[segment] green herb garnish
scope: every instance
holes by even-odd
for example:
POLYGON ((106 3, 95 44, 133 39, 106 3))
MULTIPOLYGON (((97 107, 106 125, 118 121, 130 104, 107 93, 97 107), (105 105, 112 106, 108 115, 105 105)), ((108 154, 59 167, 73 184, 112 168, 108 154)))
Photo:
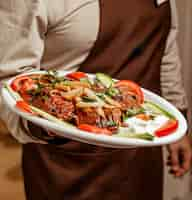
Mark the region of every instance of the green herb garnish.
POLYGON ((113 87, 111 87, 106 91, 106 95, 111 96, 109 97, 113 97, 119 95, 120 93, 118 89, 113 87))
POLYGON ((101 124, 105 127, 115 127, 119 125, 114 121, 110 120, 112 121, 105 121, 101 124))
POLYGON ((91 98, 86 96, 83 96, 82 99, 84 102, 96 102, 96 99, 91 98))
POLYGON ((102 93, 96 93, 96 96, 102 99, 103 100, 105 100, 105 95, 102 93))
POLYGON ((81 77, 80 82, 84 83, 88 83, 88 84, 92 85, 91 81, 87 78, 82 78, 81 77))
POLYGON ((124 118, 126 118, 131 117, 136 115, 145 113, 145 109, 143 107, 139 107, 137 108, 132 108, 128 109, 124 116, 124 118))
POLYGON ((42 90, 42 88, 46 87, 42 84, 41 83, 37 83, 37 87, 38 88, 29 90, 26 92, 30 95, 35 96, 41 95, 40 94, 42 90))
POLYGON ((49 96, 45 95, 41 97, 44 101, 47 101, 49 98, 49 96))

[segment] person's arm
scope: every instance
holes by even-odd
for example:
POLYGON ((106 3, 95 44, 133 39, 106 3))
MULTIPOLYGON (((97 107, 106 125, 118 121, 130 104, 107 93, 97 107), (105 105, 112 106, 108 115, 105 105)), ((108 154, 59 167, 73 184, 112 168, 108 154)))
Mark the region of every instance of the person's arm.
MULTIPOLYGON (((162 60, 161 73, 161 84, 162 94, 166 99, 172 103, 187 117, 187 108, 188 106, 186 94, 184 88, 182 74, 181 63, 179 54, 178 50, 177 39, 178 29, 178 25, 176 9, 175 0, 171 0, 172 12, 172 23, 170 32, 168 38, 164 56, 162 60)), ((184 136, 181 140, 173 144, 168 145, 168 150, 170 155, 168 157, 168 164, 170 167, 170 171, 176 176, 181 176, 185 174, 189 170, 191 163, 192 156, 192 152, 190 144, 190 140, 188 136, 184 136)))
POLYGON ((161 84, 162 96, 175 105, 178 109, 182 110, 186 110, 188 106, 186 94, 183 83, 182 71, 181 66, 181 62, 179 54, 177 39, 178 33, 178 23, 176 9, 175 5, 175 1, 171 1, 172 3, 172 21, 171 28, 167 41, 165 52, 162 60, 161 73, 161 84))
MULTIPOLYGON (((38 24, 37 17, 39 5, 36 1, 26 1, 20 0, 16 1, 10 0, 0 1, 0 81, 35 68, 38 68, 40 64, 40 60, 43 52, 44 47, 43 36, 43 29, 40 30, 38 24)), ((44 143, 44 142, 31 135, 27 125, 27 121, 23 120, 15 114, 8 109, 6 105, 2 101, 0 98, 0 117, 5 123, 9 131, 18 141, 22 143, 34 142, 38 142, 44 143)))

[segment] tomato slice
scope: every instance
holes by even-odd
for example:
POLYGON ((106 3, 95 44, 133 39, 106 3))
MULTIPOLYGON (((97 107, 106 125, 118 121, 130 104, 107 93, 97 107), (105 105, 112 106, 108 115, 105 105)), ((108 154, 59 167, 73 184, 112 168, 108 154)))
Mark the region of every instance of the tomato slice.
POLYGON ((173 119, 170 119, 168 122, 157 130, 156 129, 155 134, 157 137, 161 137, 166 136, 174 132, 178 127, 178 121, 173 119))
POLYGON ((20 76, 16 78, 12 81, 11 86, 11 87, 13 90, 18 92, 19 91, 26 91, 31 89, 34 88, 34 83, 33 79, 27 76, 20 76))
POLYGON ((88 78, 88 77, 85 73, 81 72, 74 72, 67 74, 66 77, 77 80, 79 80, 83 78, 88 78))
POLYGON ((109 130, 105 128, 100 128, 92 125, 86 124, 82 124, 78 126, 79 129, 84 131, 91 132, 95 133, 108 135, 112 135, 112 132, 109 130))
POLYGON ((129 80, 121 80, 115 83, 115 87, 127 87, 130 92, 132 92, 137 95, 139 103, 142 104, 144 101, 144 95, 142 91, 140 86, 134 82, 129 80))
POLYGON ((20 93, 21 96, 24 101, 29 102, 32 98, 30 95, 25 92, 20 93))
POLYGON ((21 110, 28 113, 34 114, 34 113, 31 109, 29 104, 22 100, 20 100, 16 102, 16 107, 21 110))

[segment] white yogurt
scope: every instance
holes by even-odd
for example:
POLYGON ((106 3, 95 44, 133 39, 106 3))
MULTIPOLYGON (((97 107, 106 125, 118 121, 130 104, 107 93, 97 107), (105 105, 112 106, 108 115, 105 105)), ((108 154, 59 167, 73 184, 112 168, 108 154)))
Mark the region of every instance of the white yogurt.
POLYGON ((166 123, 169 119, 169 118, 163 115, 160 115, 151 120, 146 121, 135 117, 128 118, 125 122, 127 125, 128 123, 128 129, 132 131, 134 133, 146 133, 154 134, 154 132, 166 123))

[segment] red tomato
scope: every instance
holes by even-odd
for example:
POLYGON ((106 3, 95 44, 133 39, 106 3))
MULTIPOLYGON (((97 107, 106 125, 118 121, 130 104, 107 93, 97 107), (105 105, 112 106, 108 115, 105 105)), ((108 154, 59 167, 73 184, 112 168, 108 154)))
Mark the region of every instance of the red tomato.
POLYGON ((29 78, 31 77, 25 76, 20 76, 18 77, 12 81, 11 86, 11 87, 13 90, 19 92, 17 91, 23 92, 21 91, 26 91, 34 88, 34 83, 33 79, 29 78))
POLYGON ((127 87, 129 91, 135 93, 137 96, 140 104, 141 102, 141 105, 144 101, 144 96, 140 86, 134 82, 129 80, 121 80, 115 83, 115 87, 127 87))
POLYGON ((174 132, 178 127, 178 121, 173 119, 170 119, 168 122, 157 130, 156 129, 155 134, 157 137, 161 137, 166 136, 174 132))
POLYGON ((92 125, 86 124, 82 124, 78 126, 79 129, 84 131, 91 132, 95 133, 108 135, 112 135, 112 132, 109 130, 105 128, 100 128, 92 125))
POLYGON ((67 74, 66 77, 77 80, 79 80, 83 78, 87 78, 88 77, 85 73, 81 72, 74 72, 67 74))
POLYGON ((20 94, 24 101, 29 102, 30 101, 32 97, 28 94, 25 92, 23 92, 20 94))
POLYGON ((28 113, 34 114, 34 113, 31 109, 29 104, 28 104, 24 101, 22 100, 20 100, 16 102, 16 107, 21 110, 28 113))

